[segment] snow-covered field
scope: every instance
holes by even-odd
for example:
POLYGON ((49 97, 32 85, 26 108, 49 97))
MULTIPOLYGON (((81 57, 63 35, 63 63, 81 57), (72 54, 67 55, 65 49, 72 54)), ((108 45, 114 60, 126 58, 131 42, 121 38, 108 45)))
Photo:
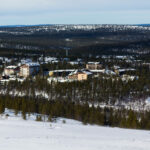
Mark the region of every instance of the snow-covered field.
POLYGON ((32 115, 30 120, 25 121, 18 117, 13 116, 15 115, 10 115, 7 119, 4 115, 0 117, 0 150, 150 150, 150 131, 134 130, 114 128, 94 126, 88 125, 84 125, 77 121, 66 119, 66 124, 63 123, 61 117, 56 123, 42 122, 37 122, 33 120, 32 115))

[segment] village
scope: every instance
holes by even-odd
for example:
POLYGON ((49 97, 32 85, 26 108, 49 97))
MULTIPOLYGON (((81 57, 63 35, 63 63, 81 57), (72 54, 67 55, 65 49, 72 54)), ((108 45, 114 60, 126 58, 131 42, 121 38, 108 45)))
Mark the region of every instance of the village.
MULTIPOLYGON (((122 68, 116 65, 112 66, 114 67, 109 68, 100 62, 98 61, 90 61, 86 62, 81 59, 77 59, 76 61, 70 61, 69 58, 65 58, 60 60, 58 58, 54 57, 45 57, 44 60, 41 56, 36 62, 29 58, 20 60, 20 62, 16 62, 14 66, 13 61, 6 59, 3 63, 4 68, 3 69, 2 73, 0 75, 0 83, 6 83, 10 81, 14 81, 23 82, 26 78, 30 77, 34 77, 38 75, 47 78, 48 83, 55 82, 63 82, 82 81, 89 80, 92 78, 98 78, 99 76, 103 76, 109 78, 117 77, 122 79, 122 81, 126 81, 126 82, 130 80, 138 79, 138 76, 135 76, 127 73, 132 72, 136 71, 135 70, 134 68, 122 68), (68 64, 72 66, 72 68, 58 69, 54 69, 56 70, 49 68, 44 69, 42 68, 43 64, 53 64, 57 66, 58 63, 62 63, 62 65, 64 61, 68 64), (76 67, 74 69, 74 66, 78 66, 76 67), (11 65, 6 65, 6 64, 10 64, 11 65)), ((124 57, 119 57, 118 55, 118 58, 124 59, 124 57)))

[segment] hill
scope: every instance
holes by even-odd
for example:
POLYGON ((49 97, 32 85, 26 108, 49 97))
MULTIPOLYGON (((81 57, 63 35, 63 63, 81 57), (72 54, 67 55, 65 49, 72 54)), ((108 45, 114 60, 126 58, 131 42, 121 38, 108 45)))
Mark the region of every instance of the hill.
POLYGON ((9 113, 9 117, 1 116, 0 119, 0 146, 2 150, 34 150, 32 149, 41 150, 41 149, 48 150, 50 149, 55 150, 100 150, 98 149, 107 150, 147 150, 150 146, 150 136, 149 131, 132 130, 116 128, 103 127, 87 125, 83 125, 79 122, 73 120, 65 119, 66 123, 65 124, 62 122, 63 118, 59 118, 56 123, 41 122, 37 122, 33 121, 35 117, 31 115, 29 120, 25 121, 20 118, 15 116, 11 113, 9 113))

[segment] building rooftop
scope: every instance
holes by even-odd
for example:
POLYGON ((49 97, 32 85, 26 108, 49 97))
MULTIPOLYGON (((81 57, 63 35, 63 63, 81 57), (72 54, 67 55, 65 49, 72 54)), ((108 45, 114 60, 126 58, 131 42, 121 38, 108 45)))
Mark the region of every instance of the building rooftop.
POLYGON ((80 74, 84 74, 91 75, 93 74, 89 71, 85 70, 75 70, 75 71, 70 73, 69 75, 80 74))
POLYGON ((6 69, 16 69, 18 67, 16 66, 10 65, 12 66, 7 66, 6 69))
POLYGON ((88 64, 93 64, 96 65, 101 63, 99 62, 88 62, 88 64))
POLYGON ((26 63, 27 66, 32 67, 36 66, 40 66, 40 64, 38 63, 31 62, 33 63, 26 63))

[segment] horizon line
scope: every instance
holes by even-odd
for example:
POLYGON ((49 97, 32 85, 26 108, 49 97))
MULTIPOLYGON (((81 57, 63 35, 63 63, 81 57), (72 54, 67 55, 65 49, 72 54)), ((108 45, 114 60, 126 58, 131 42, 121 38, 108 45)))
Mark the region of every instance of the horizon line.
POLYGON ((125 24, 117 24, 111 23, 113 24, 109 23, 108 24, 106 23, 101 23, 103 24, 98 23, 100 24, 94 23, 96 24, 92 23, 86 23, 88 24, 84 23, 85 24, 81 23, 82 24, 78 23, 74 23, 76 24, 72 23, 68 24, 64 23, 65 24, 61 23, 63 24, 59 23, 61 24, 58 23, 56 24, 10 24, 6 25, 8 24, 4 25, 0 25, 0 27, 10 27, 8 26, 12 27, 15 26, 13 27, 18 26, 18 27, 21 26, 35 26, 50 25, 150 25, 150 23, 144 23, 138 24, 140 23, 134 24, 129 24, 131 23, 125 24))

